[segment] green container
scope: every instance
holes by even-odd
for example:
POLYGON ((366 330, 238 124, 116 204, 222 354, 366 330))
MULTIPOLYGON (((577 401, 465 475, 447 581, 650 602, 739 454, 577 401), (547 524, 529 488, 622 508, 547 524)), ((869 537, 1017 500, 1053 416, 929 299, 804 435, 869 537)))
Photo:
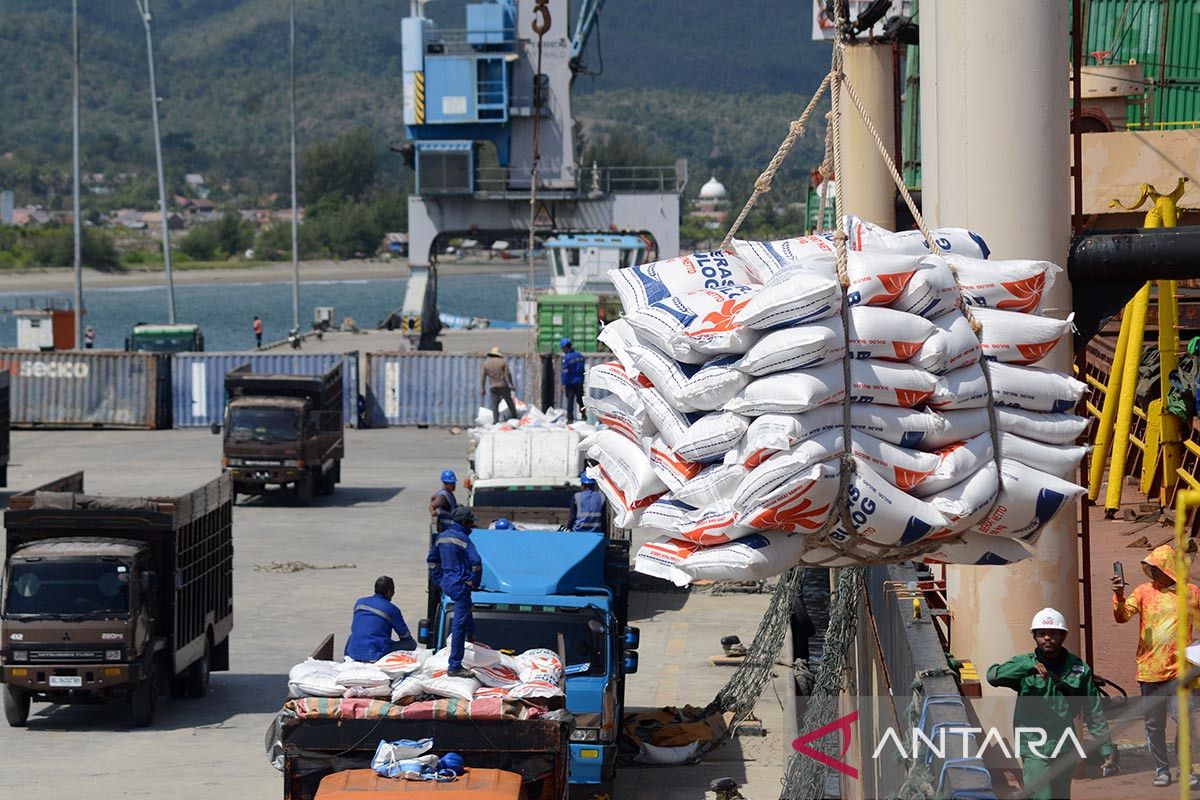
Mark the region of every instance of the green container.
POLYGON ((597 338, 600 328, 599 316, 600 300, 597 294, 546 294, 538 296, 538 351, 556 353, 560 351, 560 341, 564 336, 573 340, 575 349, 580 352, 594 352, 598 349, 597 338))

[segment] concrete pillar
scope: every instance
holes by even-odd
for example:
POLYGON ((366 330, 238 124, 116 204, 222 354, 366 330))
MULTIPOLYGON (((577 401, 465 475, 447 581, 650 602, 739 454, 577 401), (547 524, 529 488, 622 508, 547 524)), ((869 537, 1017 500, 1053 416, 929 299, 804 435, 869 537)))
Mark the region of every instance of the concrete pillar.
MULTIPOLYGON (((1069 244, 1071 203, 1068 164, 1068 4, 1029 0, 989 3, 966 0, 923 0, 920 7, 922 119, 923 205, 929 226, 966 226, 983 234, 995 258, 1046 259, 1065 267, 1069 244)), ((973 660, 980 670, 1033 648, 1028 626, 1035 612, 1048 605, 1061 610, 1074 631, 1080 617, 1075 513, 1069 511, 1042 533, 1032 560, 1008 567, 957 567, 949 570, 949 599, 953 614, 953 649, 956 656, 973 660)), ((1055 284, 1046 314, 1061 317, 1070 312, 1071 293, 1064 271, 1055 284)), ((1070 373, 1071 364, 1069 343, 1062 343, 1044 366, 1070 373)), ((1079 654, 1079 636, 1071 634, 1066 647, 1079 654)))
MULTIPOLYGON (((895 185, 873 139, 866 128, 848 96, 843 91, 842 106, 843 123, 841 135, 843 175, 838 175, 839 186, 844 188, 842 208, 847 212, 891 230, 895 230, 895 185)), ((890 45, 863 43, 847 47, 843 70, 855 88, 857 93, 888 150, 894 160, 894 108, 892 50, 890 45)))

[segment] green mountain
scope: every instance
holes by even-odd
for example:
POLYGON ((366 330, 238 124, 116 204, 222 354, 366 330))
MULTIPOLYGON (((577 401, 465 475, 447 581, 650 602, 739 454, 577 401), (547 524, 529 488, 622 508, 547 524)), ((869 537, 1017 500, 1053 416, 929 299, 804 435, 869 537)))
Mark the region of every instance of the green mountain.
MULTIPOLYGON (((599 31, 588 48, 586 63, 597 74, 577 81, 577 116, 593 144, 615 129, 632 134, 660 159, 689 158, 694 176, 713 170, 736 192, 765 164, 827 66, 829 46, 809 41, 809 5, 778 0, 739 4, 702 0, 612 1, 605 6, 599 31)), ((283 0, 152 0, 158 90, 167 170, 177 188, 185 172, 200 172, 226 198, 254 198, 287 189, 287 3, 283 0)), ((407 5, 396 0, 296 0, 299 137, 302 148, 362 126, 371 131, 380 150, 402 138, 399 24, 407 5)), ((68 3, 39 0, 0 0, 0 186, 16 189, 18 204, 62 196, 70 190, 70 11, 68 3)), ((129 0, 93 0, 80 4, 83 172, 133 175, 146 191, 153 167, 144 27, 129 0)), ((788 176, 801 182, 819 157, 819 143, 811 136, 789 162, 788 176)), ((461 26, 461 0, 430 4, 429 15, 461 26)), ((404 173, 398 158, 385 158, 388 179, 399 181, 404 173)))

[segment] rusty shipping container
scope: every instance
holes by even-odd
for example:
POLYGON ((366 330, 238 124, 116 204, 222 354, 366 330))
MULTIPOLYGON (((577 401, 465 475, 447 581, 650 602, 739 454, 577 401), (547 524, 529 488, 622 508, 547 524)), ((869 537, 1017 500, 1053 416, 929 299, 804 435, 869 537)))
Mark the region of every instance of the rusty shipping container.
POLYGON ((173 414, 175 427, 204 427, 224 419, 226 374, 244 364, 249 364, 254 373, 304 375, 321 375, 338 363, 343 363, 343 415, 346 426, 358 425, 359 355, 356 351, 347 354, 331 353, 254 352, 240 353, 183 353, 175 355, 172 379, 173 414))
POLYGON ((171 363, 169 355, 112 351, 71 351, 37 352, 0 349, 0 369, 10 374, 10 418, 12 427, 94 427, 151 429, 171 427, 170 385, 171 363))
MULTIPOLYGON (((367 399, 369 423, 372 427, 421 425, 440 426, 473 426, 480 405, 487 403, 480 391, 480 370, 485 354, 458 354, 435 352, 414 352, 410 353, 372 353, 367 356, 369 395, 367 399)), ((529 368, 524 354, 505 354, 516 386, 514 397, 529 400, 526 391, 534 388, 527 382, 534 372, 529 368)))

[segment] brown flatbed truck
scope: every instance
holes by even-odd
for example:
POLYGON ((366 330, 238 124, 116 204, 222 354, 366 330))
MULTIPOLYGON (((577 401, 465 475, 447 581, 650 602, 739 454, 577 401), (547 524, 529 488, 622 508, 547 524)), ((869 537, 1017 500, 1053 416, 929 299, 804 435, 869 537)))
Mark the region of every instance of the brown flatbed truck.
POLYGON ((6 720, 11 727, 25 726, 33 700, 55 703, 99 703, 128 700, 136 725, 152 725, 161 693, 197 698, 207 695, 210 671, 229 669, 229 638, 233 622, 232 587, 232 490, 227 476, 180 497, 103 497, 83 494, 82 471, 10 498, 4 521, 7 535, 0 623, 0 676, 6 720))
MULTIPOLYGON (((408 719, 379 716, 372 718, 287 718, 281 714, 276 730, 282 757, 284 800, 344 800, 351 797, 371 800, 398 798, 405 800, 565 800, 568 790, 570 719, 564 717, 524 719, 408 719), (382 778, 376 779, 369 766, 380 740, 432 738, 434 754, 459 753, 463 758, 468 774, 451 783, 417 782, 382 778)), ((316 659, 333 660, 334 638, 329 635, 311 656, 316 659)))
MULTIPOLYGON (((341 461, 344 455, 343 386, 343 365, 339 363, 322 375, 255 374, 251 372, 248 364, 227 373, 225 383, 228 398, 223 441, 223 470, 232 478, 235 503, 237 493, 260 494, 269 486, 291 487, 301 505, 311 504, 315 491, 330 495, 341 480, 341 461)), ((221 431, 214 425, 214 434, 221 431)))

